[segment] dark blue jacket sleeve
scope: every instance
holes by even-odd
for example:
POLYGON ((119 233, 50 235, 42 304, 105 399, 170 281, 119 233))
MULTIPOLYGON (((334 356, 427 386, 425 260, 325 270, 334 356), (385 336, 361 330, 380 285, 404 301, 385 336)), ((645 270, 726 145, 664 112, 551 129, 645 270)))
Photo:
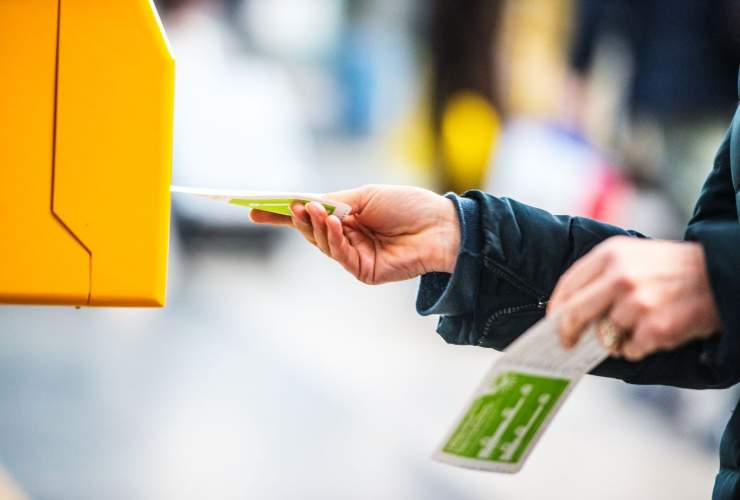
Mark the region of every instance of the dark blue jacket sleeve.
MULTIPOLYGON (((422 279, 419 295, 419 311, 428 314, 442 314, 437 330, 446 341, 456 344, 468 344, 502 349, 544 315, 546 303, 560 276, 570 265, 600 242, 612 236, 623 235, 643 237, 637 233, 581 217, 554 216, 544 211, 504 198, 498 198, 476 191, 465 193, 464 198, 474 202, 475 208, 467 202, 461 202, 459 212, 463 229, 478 228, 479 252, 464 249, 466 263, 459 263, 451 277, 426 277, 422 279), (477 269, 480 275, 466 286, 465 276, 472 269, 477 269), (479 264, 472 263, 477 257, 479 264)), ((726 348, 719 344, 735 337, 722 335, 687 344, 676 350, 657 353, 637 363, 619 359, 609 359, 594 369, 595 374, 622 379, 631 383, 671 385, 697 388, 724 387, 737 382, 736 371, 724 364, 720 353, 726 348)), ((732 251, 733 240, 723 233, 704 237, 705 246, 715 244, 726 253, 711 251, 717 257, 710 260, 710 276, 714 264, 721 268, 734 262, 732 251)), ((722 230, 715 225, 709 232, 722 230)), ((463 234, 463 242, 472 236, 463 234)), ((696 225, 694 231, 702 230, 696 225)))
MULTIPOLYGON (((702 190, 693 215, 686 232, 685 239, 699 242, 703 246, 710 283, 723 325, 723 331, 712 354, 713 362, 725 371, 731 371, 730 376, 740 379, 740 224, 737 217, 740 212, 740 196, 736 194, 732 177, 732 160, 740 158, 740 127, 731 127, 716 156, 714 166, 702 190)), ((735 124, 739 124, 740 110, 736 112, 735 124)), ((735 169, 740 169, 740 165, 735 165, 735 169)))
POLYGON ((740 301, 740 225, 736 222, 697 222, 691 226, 687 232, 687 238, 700 242, 704 249, 709 280, 723 325, 722 333, 718 340, 718 344, 713 354, 717 365, 723 367, 734 367, 735 372, 740 371, 740 301))

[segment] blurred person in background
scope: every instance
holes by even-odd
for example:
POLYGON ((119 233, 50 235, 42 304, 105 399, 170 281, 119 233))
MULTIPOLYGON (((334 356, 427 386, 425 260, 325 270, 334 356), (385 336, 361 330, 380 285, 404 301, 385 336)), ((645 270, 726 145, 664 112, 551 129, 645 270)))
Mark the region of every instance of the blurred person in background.
POLYGON ((599 146, 613 152, 627 168, 628 173, 639 185, 658 188, 668 194, 683 221, 688 220, 694 200, 704 178, 704 171, 699 167, 721 140, 736 97, 734 79, 740 59, 740 0, 577 0, 571 59, 572 76, 568 114, 576 126, 583 128, 599 146))
POLYGON ((502 107, 494 63, 494 40, 501 27, 505 0, 434 0, 429 7, 429 25, 427 31, 427 41, 430 58, 430 123, 435 146, 434 160, 438 186, 443 190, 463 191, 481 187, 494 143, 499 131, 502 107))
MULTIPOLYGON (((364 283, 375 284, 422 277, 416 306, 419 313, 443 315, 437 330, 447 342, 502 349, 547 312, 558 311, 561 342, 567 347, 575 345, 587 324, 606 317, 612 334, 601 338, 614 355, 593 370, 594 374, 618 378, 634 384, 659 384, 691 388, 723 388, 740 382, 740 207, 736 202, 740 195, 740 111, 736 111, 734 121, 716 156, 715 165, 703 187, 683 242, 647 240, 640 234, 582 217, 556 216, 530 206, 477 191, 442 196, 414 187, 370 186, 326 195, 351 205, 352 213, 343 220, 329 215, 320 203, 294 204, 292 217, 253 211, 253 222, 288 225, 297 229, 310 242, 364 283)), ((740 498, 740 412, 734 412, 721 443, 720 466, 713 494, 715 500, 740 498)))
MULTIPOLYGON (((620 158, 604 147, 588 128, 571 117, 573 107, 586 107, 591 113, 595 100, 582 104, 583 95, 570 92, 568 58, 574 32, 575 1, 512 0, 506 3, 501 30, 496 37, 495 58, 495 72, 500 90, 503 113, 506 120, 489 161, 489 167, 483 188, 492 194, 512 197, 555 213, 570 213, 636 229, 660 237, 672 238, 680 236, 684 222, 675 217, 675 211, 662 194, 635 185, 622 171, 620 158)), ((599 57, 598 62, 612 71, 612 79, 605 84, 603 80, 595 81, 594 87, 607 95, 620 80, 625 69, 607 54, 599 57)), ((614 114, 609 107, 612 103, 607 100, 597 114, 601 124, 611 123, 614 114)))
POLYGON ((570 0, 517 0, 453 2, 438 0, 429 9, 428 49, 430 53, 430 116, 434 153, 431 160, 438 189, 460 192, 470 189, 482 189, 493 194, 510 196, 553 212, 581 215, 619 225, 626 225, 659 237, 677 237, 682 227, 670 205, 659 196, 638 189, 621 173, 617 162, 596 146, 579 126, 562 117, 563 95, 566 89, 567 62, 574 5, 570 0))

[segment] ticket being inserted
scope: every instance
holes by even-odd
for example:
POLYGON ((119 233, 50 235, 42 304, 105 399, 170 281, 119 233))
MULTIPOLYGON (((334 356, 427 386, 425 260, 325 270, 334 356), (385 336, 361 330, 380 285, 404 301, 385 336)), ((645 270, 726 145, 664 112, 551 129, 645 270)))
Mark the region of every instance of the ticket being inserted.
POLYGON ((591 325, 574 348, 566 351, 559 342, 557 316, 549 316, 537 323, 511 344, 489 370, 460 417, 434 455, 436 460, 457 466, 495 472, 514 473, 519 471, 549 423, 581 378, 589 371, 610 355, 596 336, 596 327, 591 325))
POLYGON ((308 193, 277 192, 267 191, 242 191, 184 187, 178 186, 171 186, 171 192, 187 194, 215 200, 246 207, 288 216, 292 215, 290 208, 293 203, 297 202, 305 204, 312 201, 322 204, 329 214, 342 218, 350 213, 351 207, 344 203, 328 199, 320 195, 308 193))

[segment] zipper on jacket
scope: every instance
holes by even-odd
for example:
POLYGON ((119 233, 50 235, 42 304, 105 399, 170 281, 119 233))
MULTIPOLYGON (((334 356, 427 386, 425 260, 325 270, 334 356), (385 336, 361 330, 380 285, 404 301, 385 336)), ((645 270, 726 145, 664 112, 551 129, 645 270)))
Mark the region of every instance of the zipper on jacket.
POLYGON ((496 263, 490 258, 486 256, 483 256, 484 263, 488 269, 501 278, 505 279, 511 285, 528 295, 541 301, 543 300, 544 294, 518 276, 513 273, 504 267, 496 263))
POLYGON ((515 306, 511 306, 494 311, 487 320, 478 341, 478 345, 482 345, 487 338, 492 325, 498 319, 514 314, 524 312, 536 311, 545 309, 549 301, 547 300, 541 299, 535 304, 527 304, 515 306))
POLYGON ((537 300, 538 302, 506 307, 495 311, 487 319, 478 341, 478 345, 482 345, 487 338, 493 323, 497 320, 510 315, 525 312, 532 312, 545 309, 549 300, 542 292, 503 266, 497 263, 487 256, 483 255, 484 263, 489 270, 521 292, 537 300))

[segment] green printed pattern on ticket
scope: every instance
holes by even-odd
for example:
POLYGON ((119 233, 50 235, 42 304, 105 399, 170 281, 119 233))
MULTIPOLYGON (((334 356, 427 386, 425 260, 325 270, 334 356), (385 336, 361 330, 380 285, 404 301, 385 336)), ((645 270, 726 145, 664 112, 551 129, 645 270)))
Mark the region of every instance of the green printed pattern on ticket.
MULTIPOLYGON (((285 199, 267 199, 251 200, 234 198, 229 203, 250 208, 283 215, 291 216, 292 214, 290 207, 294 202, 298 201, 305 204, 305 200, 285 199)), ((324 207, 330 216, 336 208, 334 206, 323 204, 324 207)))
POLYGON ((443 448, 444 452, 466 458, 504 463, 514 463, 518 462, 534 437, 563 394, 570 381, 566 379, 511 371, 507 371, 500 374, 494 378, 489 391, 482 394, 474 401, 443 448))

